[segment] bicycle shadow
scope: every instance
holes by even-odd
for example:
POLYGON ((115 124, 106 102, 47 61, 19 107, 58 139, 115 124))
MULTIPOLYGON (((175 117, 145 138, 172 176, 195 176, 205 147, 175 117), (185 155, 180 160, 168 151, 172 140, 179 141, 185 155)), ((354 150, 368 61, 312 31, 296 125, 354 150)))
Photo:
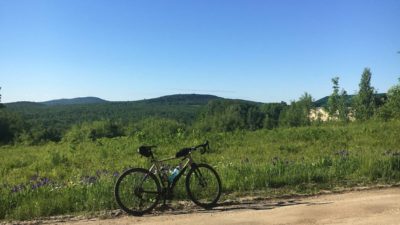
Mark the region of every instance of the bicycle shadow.
POLYGON ((302 200, 292 199, 288 200, 284 200, 272 202, 273 201, 264 200, 236 202, 223 202, 219 204, 215 207, 211 209, 206 210, 201 208, 194 205, 187 206, 175 205, 167 206, 166 208, 160 207, 156 208, 153 212, 154 213, 147 216, 168 215, 179 215, 195 213, 211 213, 232 211, 247 210, 270 210, 278 208, 299 205, 304 205, 308 206, 315 205, 320 205, 331 204, 334 202, 311 202, 302 200))

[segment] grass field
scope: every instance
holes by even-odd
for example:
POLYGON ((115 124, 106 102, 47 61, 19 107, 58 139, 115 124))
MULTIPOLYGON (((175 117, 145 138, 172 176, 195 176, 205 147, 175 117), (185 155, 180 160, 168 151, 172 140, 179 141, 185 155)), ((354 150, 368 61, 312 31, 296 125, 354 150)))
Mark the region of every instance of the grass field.
MULTIPOLYGON (((199 144, 208 138, 212 150, 207 154, 202 155, 195 153, 194 157, 196 161, 210 163, 221 176, 225 195, 242 195, 254 192, 261 192, 268 196, 277 191, 295 193, 308 193, 318 190, 381 183, 395 183, 400 181, 400 121, 381 122, 372 121, 364 123, 352 123, 347 125, 333 124, 295 128, 281 128, 273 130, 260 130, 252 132, 216 133, 200 134, 195 132, 183 134, 179 132, 174 138, 166 140, 158 140, 154 143, 149 143, 136 136, 109 139, 105 138, 94 141, 51 143, 39 146, 5 146, 0 149, 0 219, 16 219, 21 220, 68 213, 84 213, 117 208, 113 195, 113 187, 117 176, 125 169, 131 167, 149 167, 149 162, 135 151, 140 144, 155 144, 160 145, 155 155, 162 157, 174 155, 179 148, 199 144)), ((187 198, 182 180, 175 196, 182 199, 187 198)))

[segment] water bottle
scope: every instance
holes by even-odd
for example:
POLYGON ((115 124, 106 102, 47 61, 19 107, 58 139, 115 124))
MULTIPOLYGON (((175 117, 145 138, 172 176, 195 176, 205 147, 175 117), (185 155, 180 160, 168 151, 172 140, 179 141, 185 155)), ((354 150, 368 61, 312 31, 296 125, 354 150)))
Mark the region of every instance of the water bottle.
POLYGON ((169 182, 172 183, 175 178, 179 173, 180 171, 179 172, 179 167, 176 167, 171 173, 169 177, 168 178, 169 182))

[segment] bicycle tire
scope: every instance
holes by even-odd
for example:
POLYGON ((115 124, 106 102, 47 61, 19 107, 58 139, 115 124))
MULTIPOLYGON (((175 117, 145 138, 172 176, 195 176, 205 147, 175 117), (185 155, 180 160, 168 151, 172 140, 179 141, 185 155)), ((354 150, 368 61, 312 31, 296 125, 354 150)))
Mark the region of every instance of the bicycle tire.
POLYGON ((148 213, 157 205, 161 195, 161 188, 159 182, 157 178, 154 174, 147 170, 142 168, 134 168, 126 171, 121 174, 117 180, 115 185, 114 192, 115 197, 116 201, 120 208, 126 212, 131 215, 137 216, 141 216, 146 213, 148 213), (144 207, 142 207, 142 203, 149 203, 144 207))
POLYGON ((221 184, 221 180, 218 174, 212 167, 207 164, 197 164, 191 168, 186 177, 186 190, 190 199, 197 205, 206 209, 209 209, 215 206, 219 199, 221 195, 222 188, 221 184))

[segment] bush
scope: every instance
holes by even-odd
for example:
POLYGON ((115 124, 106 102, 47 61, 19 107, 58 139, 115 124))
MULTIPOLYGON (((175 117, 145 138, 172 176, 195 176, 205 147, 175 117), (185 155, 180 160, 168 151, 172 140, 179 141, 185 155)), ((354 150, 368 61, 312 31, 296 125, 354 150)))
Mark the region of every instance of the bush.
POLYGON ((238 100, 215 100, 209 102, 205 111, 202 115, 200 119, 195 126, 197 128, 203 131, 210 131, 229 132, 237 130, 256 130, 263 127, 263 122, 265 115, 260 109, 258 105, 238 100))
POLYGON ((22 132, 24 128, 24 124, 23 121, 19 115, 15 113, 13 113, 9 111, 5 108, 0 108, 0 145, 3 144, 8 144, 14 142, 17 136, 22 132))
POLYGON ((125 135, 124 134, 120 125, 114 122, 108 121, 97 121, 90 123, 84 123, 79 125, 75 125, 64 135, 64 140, 71 142, 81 142, 87 140, 93 141, 100 138, 110 138, 117 137, 125 135))
POLYGON ((185 125, 177 121, 172 119, 158 118, 147 118, 135 124, 131 125, 128 131, 128 134, 138 137, 141 142, 144 142, 152 145, 158 143, 167 143, 172 141, 170 140, 177 138, 181 138, 185 136, 185 125))

